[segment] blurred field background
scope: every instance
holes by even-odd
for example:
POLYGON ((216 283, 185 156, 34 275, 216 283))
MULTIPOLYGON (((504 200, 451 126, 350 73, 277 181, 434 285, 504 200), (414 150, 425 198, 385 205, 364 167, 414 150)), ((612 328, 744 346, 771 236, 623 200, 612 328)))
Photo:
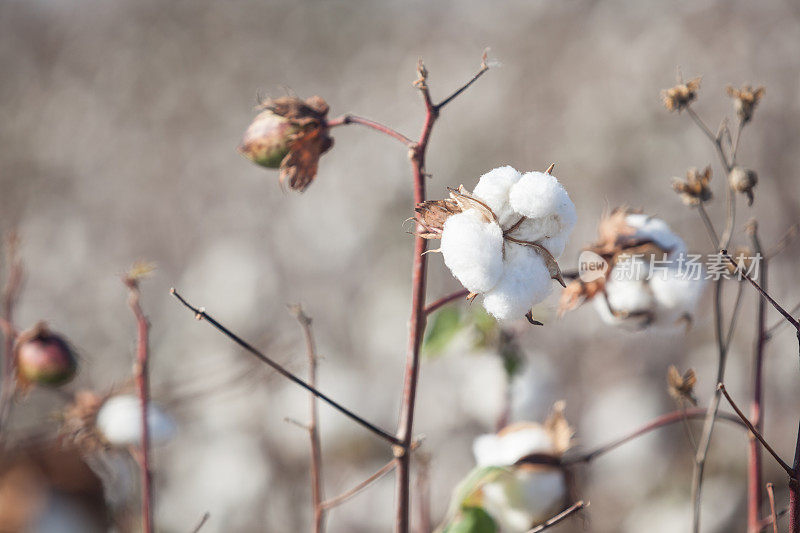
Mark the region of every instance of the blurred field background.
MULTIPOLYGON (((756 215, 767 248, 800 216, 800 5, 792 1, 594 2, 590 1, 282 2, 1 0, 0 10, 0 230, 19 229, 28 273, 17 321, 24 328, 43 318, 73 341, 83 358, 76 388, 105 389, 130 374, 135 333, 119 274, 137 259, 152 260, 159 269, 143 286, 144 307, 152 322, 153 393, 179 421, 178 438, 155 451, 158 530, 189 532, 206 510, 212 514, 204 532, 303 531, 310 525, 307 437, 283 418, 306 418, 307 395, 251 360, 206 324, 198 323, 168 293, 170 285, 294 370, 306 372, 301 332, 284 304, 299 301, 313 318, 321 360, 320 387, 382 427, 394 429, 401 391, 409 301, 412 240, 401 223, 413 214, 406 151, 393 141, 358 126, 334 129, 335 148, 322 158, 318 179, 304 195, 281 191, 276 173, 255 167, 234 151, 259 95, 323 95, 335 116, 349 111, 384 122, 415 137, 424 113, 412 84, 418 57, 426 59, 434 98, 446 95, 477 70, 484 47, 501 63, 445 111, 434 132, 428 164, 430 197, 442 197, 446 186, 472 186, 483 172, 506 163, 522 170, 545 169, 552 161, 578 209, 579 221, 560 264, 573 268, 580 248, 595 237, 595 224, 606 206, 629 204, 665 218, 699 254, 711 252, 699 219, 671 192, 669 180, 692 166, 714 165, 712 217, 723 217, 723 178, 710 144, 686 117, 666 113, 658 91, 673 84, 678 64, 686 77, 704 75, 697 110, 713 127, 733 109, 724 85, 764 84, 768 92, 742 139, 739 161, 760 172, 754 208, 740 203, 738 227, 756 215)), ((564 399, 582 448, 603 443, 674 407, 664 388, 668 365, 697 368, 701 406, 713 394, 716 359, 710 301, 705 301, 691 332, 633 334, 603 326, 590 305, 556 320, 557 290, 536 327, 521 338, 529 366, 515 385, 513 419, 543 419, 554 400, 564 399)), ((668 532, 688 530, 692 455, 678 424, 631 443, 582 470, 583 494, 591 503, 587 522, 571 521, 559 531, 668 532)), ((429 454, 434 518, 443 517, 453 485, 473 466, 471 440, 493 428, 506 392, 502 365, 496 355, 453 349, 423 365, 416 430, 429 454)), ((722 423, 715 432, 705 486, 704 531, 744 531, 746 435, 722 423)), ((327 494, 332 496, 372 473, 391 457, 383 443, 324 406, 321 421, 327 494)), ((784 457, 791 457, 800 405, 796 344, 788 327, 771 343, 767 362, 766 435, 784 457)), ((329 516, 330 532, 390 531, 395 484, 388 477, 329 516)), ((726 376, 732 395, 747 404, 755 311, 753 291, 748 289, 726 376)), ((21 433, 49 423, 63 401, 56 395, 35 390, 15 412, 14 428, 21 433)), ((772 262, 770 288, 789 307, 800 299, 796 280, 799 243, 772 262)), ((436 255, 430 261, 430 299, 459 288, 436 255)), ((766 457, 766 480, 775 482, 779 508, 786 503, 785 479, 766 457)), ((76 519, 33 529, 46 532, 90 531, 76 519)))

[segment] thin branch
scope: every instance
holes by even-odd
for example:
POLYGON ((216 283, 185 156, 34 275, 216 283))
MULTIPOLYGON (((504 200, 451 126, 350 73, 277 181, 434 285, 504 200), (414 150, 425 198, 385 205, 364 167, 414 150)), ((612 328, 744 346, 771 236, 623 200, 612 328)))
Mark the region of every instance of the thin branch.
POLYGON ((767 299, 770 303, 796 330, 800 331, 800 322, 794 318, 779 304, 751 277, 745 272, 740 269, 738 265, 728 253, 723 248, 720 252, 723 257, 731 263, 742 276, 754 286, 763 297, 767 299))
POLYGON ((543 523, 527 531, 527 533, 539 533, 561 522, 589 505, 589 503, 581 500, 577 502, 560 513, 554 516, 543 523))
POLYGON ((715 250, 719 248, 719 238, 706 210, 704 205, 701 201, 697 207, 698 212, 702 220, 703 221, 712 244, 715 250))
POLYGON ((221 324, 203 310, 192 305, 188 302, 173 288, 171 292, 182 304, 193 312, 197 320, 205 320, 212 326, 254 356, 271 367, 281 375, 303 388, 373 433, 394 445, 404 448, 407 446, 401 440, 374 425, 337 402, 310 385, 258 350, 221 324))
POLYGON ((355 496, 370 485, 383 477, 390 472, 396 467, 397 463, 394 459, 382 467, 377 471, 354 487, 335 497, 325 501, 321 504, 324 509, 330 509, 338 506, 355 496))
POLYGON ((767 483, 766 486, 770 507, 770 515, 769 519, 772 525, 773 533, 778 533, 777 522, 777 518, 775 506, 774 491, 772 483, 767 483))
POLYGON ((148 420, 150 399, 149 382, 149 354, 148 347, 149 325, 140 305, 139 278, 132 273, 123 278, 124 284, 129 288, 129 305, 137 322, 137 342, 135 372, 135 379, 140 405, 141 438, 138 453, 140 460, 142 512, 142 524, 144 533, 152 533, 154 529, 153 513, 152 478, 152 473, 150 461, 150 429, 148 420))
POLYGON ((784 470, 788 473, 790 477, 794 477, 795 473, 793 469, 786 463, 780 457, 766 441, 761 434, 739 408, 727 391, 723 383, 719 383, 718 388, 742 421, 753 435, 773 457, 784 470))
MULTIPOLYGON (((318 428, 318 408, 316 395, 309 393, 309 419, 308 430, 310 442, 311 460, 311 484, 314 532, 321 533, 325 527, 325 514, 322 505, 324 498, 323 493, 322 460, 320 438, 318 428)), ((312 329, 312 319, 304 313, 302 307, 298 304, 289 307, 290 312, 298 321, 304 333, 309 369, 308 384, 316 389, 317 354, 312 329)))
POLYGON ((416 143, 413 140, 391 128, 375 121, 354 115, 348 114, 343 115, 343 116, 333 119, 327 121, 327 126, 331 128, 344 125, 353 124, 358 124, 382 133, 394 138, 407 146, 412 146, 416 143))
POLYGON ((744 285, 744 283, 740 282, 737 285, 737 293, 727 333, 724 346, 727 352, 729 350, 736 327, 737 321, 741 307, 744 285))
POLYGON ((430 461, 431 459, 429 454, 421 454, 419 457, 416 478, 416 483, 415 488, 419 499, 418 510, 418 522, 416 530, 419 533, 429 533, 433 530, 431 514, 430 473, 430 461))
MULTIPOLYGON (((588 463, 596 458, 609 452, 633 440, 654 430, 679 422, 684 419, 697 419, 704 418, 706 414, 706 410, 702 408, 695 408, 691 409, 682 409, 662 415, 638 428, 632 432, 615 440, 574 457, 565 458, 561 464, 569 464, 588 463)), ((717 418, 730 422, 743 425, 741 421, 734 415, 727 413, 719 413, 717 418)))
POLYGON ((442 297, 427 305, 424 310, 424 315, 429 315, 447 304, 462 298, 466 298, 470 294, 467 289, 463 289, 442 297))
POLYGON ((480 68, 474 76, 467 82, 439 103, 435 105, 436 110, 440 110, 461 94, 480 78, 483 74, 489 70, 489 67, 487 63, 487 52, 484 51, 480 68))
POLYGON ((192 531, 192 533, 198 533, 208 521, 210 517, 210 512, 205 512, 200 521, 197 525, 192 531))
MULTIPOLYGON (((767 340, 771 339, 774 335, 780 328, 789 323, 785 320, 781 319, 767 329, 765 334, 767 340)), ((793 307, 793 308, 788 311, 790 315, 800 312, 800 302, 793 307)))
POLYGON ((786 249, 796 237, 800 229, 800 224, 796 223, 790 227, 773 247, 765 253, 767 258, 773 258, 786 249))

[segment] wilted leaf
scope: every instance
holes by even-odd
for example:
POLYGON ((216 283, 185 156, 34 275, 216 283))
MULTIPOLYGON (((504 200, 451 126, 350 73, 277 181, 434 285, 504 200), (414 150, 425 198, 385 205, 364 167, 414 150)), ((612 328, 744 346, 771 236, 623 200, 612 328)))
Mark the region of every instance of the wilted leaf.
POLYGON ((545 429, 551 437, 555 453, 562 454, 570 448, 574 431, 567 421, 564 415, 565 405, 565 401, 557 401, 554 405, 551 413, 544 425, 545 429))

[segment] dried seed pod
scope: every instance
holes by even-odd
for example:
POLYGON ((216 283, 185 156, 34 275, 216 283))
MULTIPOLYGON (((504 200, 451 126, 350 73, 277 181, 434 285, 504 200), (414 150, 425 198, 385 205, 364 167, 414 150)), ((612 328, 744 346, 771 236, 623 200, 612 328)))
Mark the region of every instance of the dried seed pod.
POLYGON ((737 115, 743 124, 749 122, 752 118, 755 109, 761 99, 765 93, 765 88, 762 86, 754 89, 749 85, 743 85, 739 90, 729 85, 726 89, 728 96, 734 99, 734 104, 737 115))
POLYGON ((40 322, 31 329, 21 333, 15 345, 14 354, 18 380, 23 387, 31 384, 50 386, 60 386, 70 381, 74 376, 77 370, 77 361, 67 341, 59 335, 50 331, 44 322, 40 322))
POLYGON ((239 152, 255 163, 268 168, 279 168, 282 160, 289 152, 292 137, 299 130, 288 119, 276 114, 270 110, 266 110, 257 115, 246 131, 239 147, 239 152))
POLYGON ((685 180, 678 178, 673 178, 672 187, 680 196, 684 204, 688 206, 696 206, 711 199, 712 195, 710 187, 711 171, 711 167, 707 166, 702 172, 696 168, 692 168, 687 171, 685 180))
POLYGON ((695 100, 700 86, 701 77, 697 77, 686 82, 681 81, 676 85, 668 89, 664 89, 661 94, 663 103, 667 110, 680 112, 688 106, 691 102, 695 100))
POLYGON ((746 195, 748 203, 751 206, 754 198, 753 190, 758 180, 756 172, 752 170, 737 166, 732 169, 729 175, 729 185, 736 191, 746 195))

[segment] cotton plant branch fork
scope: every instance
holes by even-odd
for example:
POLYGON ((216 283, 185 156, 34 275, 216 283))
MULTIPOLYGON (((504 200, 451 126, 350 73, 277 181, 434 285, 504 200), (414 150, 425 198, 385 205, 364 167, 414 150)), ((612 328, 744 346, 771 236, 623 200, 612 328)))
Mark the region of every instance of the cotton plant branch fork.
POLYGON ((150 427, 148 421, 150 399, 149 380, 149 352, 148 348, 149 334, 149 323, 140 306, 139 280, 151 270, 145 264, 139 267, 135 266, 128 274, 123 277, 123 282, 129 291, 128 303, 135 317, 137 326, 137 337, 136 358, 134 368, 134 377, 140 404, 141 441, 135 456, 139 463, 140 471, 142 526, 144 533, 152 533, 154 529, 152 483, 150 427))

